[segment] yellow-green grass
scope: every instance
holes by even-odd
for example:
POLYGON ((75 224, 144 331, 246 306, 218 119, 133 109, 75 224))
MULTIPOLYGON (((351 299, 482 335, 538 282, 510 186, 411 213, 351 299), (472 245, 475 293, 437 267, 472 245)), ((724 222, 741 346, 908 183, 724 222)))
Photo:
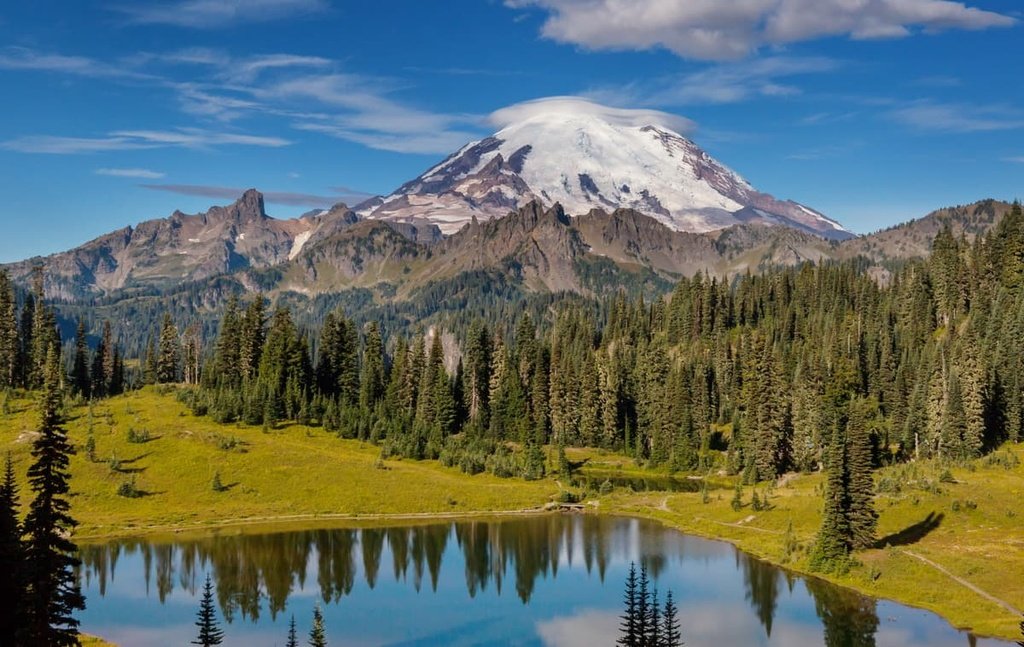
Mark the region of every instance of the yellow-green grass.
MULTIPOLYGON (((246 524, 245 531, 280 522, 303 526, 382 522, 399 518, 415 523, 442 515, 459 516, 538 509, 561 489, 554 479, 531 482, 480 475, 470 476, 432 461, 389 460, 378 470, 379 450, 371 445, 342 439, 317 428, 289 425, 266 433, 257 427, 226 425, 193 416, 171 395, 150 388, 93 405, 71 408, 67 429, 80 452, 72 459, 73 514, 80 522, 78 541, 123 535, 208 531, 211 527, 246 524), (117 488, 133 476, 144 497, 131 499, 117 495, 117 488), (90 423, 96 443, 97 462, 88 461, 84 448, 90 423), (140 445, 128 442, 128 428, 147 431, 154 439, 140 445), (216 472, 228 490, 216 493, 210 485, 216 472), (112 471, 107 460, 116 454, 122 471, 112 471), (233 449, 221 449, 232 438, 240 443, 233 449)), ((943 468, 929 463, 880 470, 879 480, 906 470, 901 493, 878 495, 879 536, 886 537, 916 526, 930 515, 943 515, 940 523, 904 545, 858 553, 859 564, 847 574, 826 578, 869 594, 935 610, 957 626, 985 635, 1018 638, 1018 617, 914 556, 924 557, 1014 608, 1024 608, 1024 506, 1020 504, 1024 480, 1024 463, 1008 468, 982 460, 969 467, 950 468, 955 483, 938 482, 943 468)), ((821 475, 789 476, 769 494, 770 510, 753 512, 749 487, 744 490, 744 508, 731 509, 732 489, 712 490, 707 504, 700 493, 634 493, 618 490, 600 499, 599 512, 654 518, 686 532, 730 541, 749 553, 797 571, 807 572, 806 553, 820 524, 821 475), (790 524, 800 548, 790 557, 785 555, 786 531, 790 524)), ((29 499, 24 478, 38 417, 30 396, 18 396, 0 421, 0 446, 11 449, 22 486, 22 503, 29 499)), ((639 469, 631 459, 599 450, 569 449, 569 460, 602 473, 614 470, 626 476, 664 475, 639 469)), ((999 451, 1024 459, 1022 448, 1011 446, 999 451)), ((716 475, 718 485, 730 480, 716 475)))
MULTIPOLYGON (((339 438, 318 428, 290 425, 267 432, 258 427, 219 424, 208 418, 192 416, 174 397, 151 388, 95 403, 90 414, 87 406, 72 407, 66 427, 79 452, 71 460, 72 514, 81 523, 75 534, 78 540, 225 525, 287 520, 305 525, 343 518, 372 519, 381 515, 462 515, 486 512, 504 512, 543 507, 560 489, 553 480, 528 482, 485 475, 469 476, 433 461, 387 460, 378 466, 379 449, 369 444, 339 438), (130 499, 118 494, 118 487, 133 479, 142 496, 130 499), (89 461, 85 449, 90 424, 96 447, 96 461, 89 461), (129 429, 148 433, 152 439, 142 444, 128 442, 129 429), (216 473, 226 490, 218 492, 211 486, 216 473), (118 471, 110 467, 111 456, 121 463, 118 471)), ((0 420, 0 446, 10 449, 21 484, 23 503, 29 498, 25 478, 38 417, 32 400, 23 396, 8 404, 9 413, 0 420)))
MULTIPOLYGON (((1024 505, 1020 502, 1024 483, 1024 463, 1007 468, 982 459, 970 466, 948 469, 955 482, 939 482, 946 468, 927 462, 878 470, 877 480, 904 472, 902 492, 879 494, 875 502, 879 516, 879 536, 895 545, 856 553, 858 564, 845 575, 822 577, 870 595, 936 611, 956 626, 982 635, 1020 639, 1020 616, 953 579, 958 577, 1015 609, 1024 609, 1024 505), (919 559, 920 556, 947 570, 948 574, 919 559)), ((600 501, 602 512, 654 518, 685 532, 730 541, 744 551, 796 571, 808 573, 807 555, 820 525, 822 475, 792 475, 769 493, 770 510, 757 512, 751 508, 751 487, 744 488, 742 509, 732 510, 733 490, 712 490, 707 504, 700 493, 614 493, 600 501), (785 552, 789 524, 799 548, 789 556, 785 552)), ((997 454, 1024 457, 1021 447, 1007 446, 997 454)), ((759 486, 759 497, 767 493, 766 485, 759 486)))

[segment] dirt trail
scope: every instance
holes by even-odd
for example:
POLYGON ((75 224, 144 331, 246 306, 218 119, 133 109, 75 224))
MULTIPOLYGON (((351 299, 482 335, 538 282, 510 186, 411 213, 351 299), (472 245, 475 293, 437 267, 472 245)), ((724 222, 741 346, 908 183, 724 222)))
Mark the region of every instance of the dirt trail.
POLYGON ((953 580, 984 598, 1000 606, 1016 616, 1024 615, 1021 610, 1018 609, 1011 604, 988 593, 966 580, 954 574, 939 564, 921 555, 908 550, 900 550, 905 554, 912 557, 941 572, 953 580))

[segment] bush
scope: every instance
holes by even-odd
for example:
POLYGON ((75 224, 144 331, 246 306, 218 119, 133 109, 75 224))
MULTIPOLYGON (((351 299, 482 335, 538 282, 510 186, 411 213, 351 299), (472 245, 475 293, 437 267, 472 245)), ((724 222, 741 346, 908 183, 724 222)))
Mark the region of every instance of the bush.
POLYGON ((604 495, 608 495, 613 491, 614 487, 610 480, 606 479, 600 484, 599 489, 599 494, 604 495))
POLYGON ((118 488, 117 493, 120 496, 127 498, 137 498, 142 495, 141 491, 137 488, 134 475, 130 480, 122 482, 118 488))
POLYGON ((940 483, 953 484, 957 483, 951 471, 947 468, 940 474, 939 481, 940 483))
POLYGON ((219 470, 214 475, 211 483, 211 487, 214 492, 224 492, 227 488, 223 484, 220 477, 219 470))
POLYGON ((564 504, 571 504, 578 503, 580 499, 579 496, 568 490, 561 490, 556 498, 556 502, 564 504))
POLYGON ((144 444, 153 439, 149 431, 144 429, 140 430, 130 427, 127 434, 127 442, 135 444, 144 444))

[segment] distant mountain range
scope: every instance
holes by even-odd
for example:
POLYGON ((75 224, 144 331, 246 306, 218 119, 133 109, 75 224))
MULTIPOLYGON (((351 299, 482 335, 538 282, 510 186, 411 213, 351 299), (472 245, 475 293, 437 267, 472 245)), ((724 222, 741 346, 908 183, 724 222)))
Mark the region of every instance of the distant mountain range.
POLYGON ((368 289, 377 303, 401 301, 419 290, 481 272, 525 292, 572 292, 592 296, 623 288, 657 292, 681 277, 704 271, 721 276, 776 265, 862 256, 876 264, 925 255, 937 231, 947 224, 970 237, 992 226, 1010 206, 993 200, 938 211, 921 219, 861 238, 809 207, 762 193, 653 116, 650 123, 622 123, 559 103, 552 109, 506 126, 492 136, 467 145, 390 195, 351 207, 341 204, 288 220, 268 217, 261 193, 249 189, 235 203, 190 216, 180 212, 112 232, 71 250, 7 265, 15 279, 25 285, 34 265, 45 264, 47 295, 68 302, 162 294, 188 284, 227 279, 244 289, 312 296, 368 289))
POLYGON ((422 287, 478 271, 494 272, 528 292, 567 291, 592 295, 647 283, 647 290, 665 289, 678 278, 705 271, 720 276, 807 261, 863 257, 877 265, 927 255, 934 235, 945 226, 970 237, 991 227, 1011 208, 1008 203, 991 200, 937 211, 922 218, 871 235, 836 241, 796 228, 755 221, 702 233, 672 230, 660 220, 632 209, 594 210, 571 218, 559 204, 550 207, 536 199, 500 218, 473 220, 451 235, 443 236, 437 226, 421 219, 414 222, 362 217, 344 205, 291 220, 273 219, 266 214, 261 193, 250 189, 233 204, 193 215, 179 213, 112 232, 72 250, 7 265, 16 281, 27 284, 33 265, 45 264, 48 295, 68 302, 103 297, 115 299, 170 290, 183 283, 228 277, 248 290, 313 295, 369 288, 386 300, 399 300, 422 287))

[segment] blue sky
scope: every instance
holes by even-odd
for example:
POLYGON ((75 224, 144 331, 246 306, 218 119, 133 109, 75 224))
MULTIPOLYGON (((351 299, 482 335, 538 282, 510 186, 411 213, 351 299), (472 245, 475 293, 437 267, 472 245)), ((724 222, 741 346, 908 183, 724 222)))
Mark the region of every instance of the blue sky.
POLYGON ((510 0, 387 1, 299 0, 177 0, 146 4, 125 0, 31 1, 0 6, 0 196, 0 262, 70 248, 107 231, 179 209, 190 213, 230 201, 234 191, 254 186, 265 192, 272 216, 294 216, 316 206, 389 192, 467 141, 494 131, 488 115, 506 106, 547 96, 576 95, 619 107, 657 109, 685 117, 697 124, 689 136, 764 192, 801 201, 863 233, 943 207, 989 197, 1013 199, 1024 195, 1024 7, 1016 0, 510 0))

